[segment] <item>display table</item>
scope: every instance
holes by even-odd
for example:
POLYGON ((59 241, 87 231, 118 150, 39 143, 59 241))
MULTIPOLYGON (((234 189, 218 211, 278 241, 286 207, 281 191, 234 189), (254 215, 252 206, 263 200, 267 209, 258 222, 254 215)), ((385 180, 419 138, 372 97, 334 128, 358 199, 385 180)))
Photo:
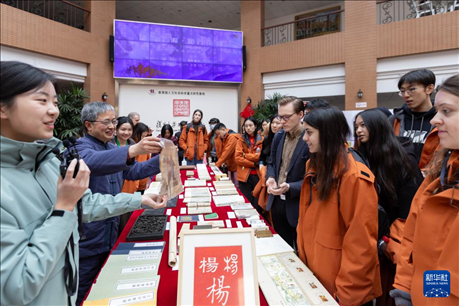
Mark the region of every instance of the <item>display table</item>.
MULTIPOLYGON (((158 271, 158 275, 161 277, 158 290, 157 299, 157 305, 177 305, 178 278, 178 270, 174 271, 172 269, 168 264, 168 256, 167 251, 169 247, 169 231, 166 230, 162 241, 165 241, 165 246, 158 271)), ((132 215, 116 243, 114 249, 121 243, 126 242, 126 238, 137 218, 142 214, 143 210, 136 210, 132 215)), ((214 220, 227 220, 228 218, 227 212, 232 211, 230 207, 216 207, 213 201, 211 203, 212 210, 218 214, 219 218, 214 220)), ((169 208, 172 211, 171 216, 179 216, 181 208, 186 206, 182 199, 178 199, 176 207, 166 208, 166 213, 169 208)), ((236 221, 241 221, 243 227, 250 227, 245 220, 234 219, 230 219, 233 228, 237 228, 236 221)), ((260 288, 260 305, 268 305, 268 304, 260 288)), ((182 169, 181 174, 182 182, 186 181, 186 171, 182 169)), ((184 223, 177 223, 177 234, 180 233, 181 228, 184 223)), ((208 170, 211 175, 213 181, 215 177, 208 166, 208 170)), ((191 228, 198 223, 195 222, 191 222, 191 228)), ((270 230, 275 233, 273 229, 270 226, 270 230)), ((196 178, 196 170, 194 170, 196 178)), ((243 194, 238 190, 241 195, 243 194)))

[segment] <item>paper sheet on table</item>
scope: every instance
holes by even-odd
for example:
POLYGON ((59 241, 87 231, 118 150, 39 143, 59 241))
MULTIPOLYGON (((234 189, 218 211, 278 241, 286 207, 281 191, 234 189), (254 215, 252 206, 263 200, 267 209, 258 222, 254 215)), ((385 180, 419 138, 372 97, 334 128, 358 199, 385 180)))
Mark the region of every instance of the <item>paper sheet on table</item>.
POLYGON ((275 254, 279 253, 292 252, 294 251, 292 247, 285 242, 278 234, 274 234, 273 237, 255 238, 256 256, 261 256, 275 254))
POLYGON ((177 248, 176 244, 177 238, 177 221, 176 217, 172 216, 170 218, 169 224, 170 222, 169 238, 168 263, 170 267, 174 267, 177 262, 177 248))
POLYGON ((178 156, 176 147, 173 142, 167 139, 160 139, 164 144, 163 148, 160 155, 160 168, 162 176, 160 192, 160 195, 166 195, 170 200, 183 192, 183 185, 181 179, 178 160, 178 156))

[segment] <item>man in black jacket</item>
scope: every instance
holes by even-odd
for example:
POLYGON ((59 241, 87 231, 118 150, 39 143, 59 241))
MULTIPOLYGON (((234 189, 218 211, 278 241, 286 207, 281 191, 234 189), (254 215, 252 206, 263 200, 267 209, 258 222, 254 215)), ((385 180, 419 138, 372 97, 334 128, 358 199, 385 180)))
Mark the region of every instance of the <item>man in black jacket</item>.
POLYGON ((309 157, 309 150, 307 144, 301 140, 304 134, 304 129, 301 123, 304 113, 304 105, 302 101, 295 97, 285 97, 278 101, 278 110, 279 118, 284 128, 275 135, 272 145, 270 162, 268 163, 266 175, 267 179, 266 183, 269 195, 266 210, 271 210, 274 227, 277 233, 291 246, 295 247, 297 238, 296 229, 298 223, 299 213, 299 202, 300 192, 305 172, 305 164, 309 157))
POLYGON ((428 137, 435 126, 430 124, 430 120, 435 116, 436 112, 431 101, 431 94, 433 93, 436 80, 435 76, 432 71, 425 69, 422 69, 409 72, 401 77, 398 83, 399 94, 406 103, 400 108, 394 108, 394 114, 389 119, 393 127, 395 135, 398 136, 411 138, 415 149, 416 160, 422 169, 427 164, 431 156, 427 157, 421 162, 421 157, 424 145, 429 137, 429 149, 433 149, 427 154, 431 155, 439 142, 438 136, 435 134, 428 137))

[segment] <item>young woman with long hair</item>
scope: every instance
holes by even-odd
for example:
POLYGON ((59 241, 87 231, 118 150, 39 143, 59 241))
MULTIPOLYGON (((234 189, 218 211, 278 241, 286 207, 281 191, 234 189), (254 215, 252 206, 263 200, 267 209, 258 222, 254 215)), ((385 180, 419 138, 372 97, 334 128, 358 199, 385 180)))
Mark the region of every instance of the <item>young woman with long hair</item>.
POLYGON ((347 135, 351 134, 343 112, 334 107, 316 108, 304 117, 304 125, 305 131, 303 139, 308 145, 311 159, 306 163, 306 173, 301 190, 299 214, 299 220, 297 228, 298 256, 309 267, 319 280, 341 305, 357 305, 372 304, 372 300, 381 294, 381 290, 377 249, 378 221, 378 200, 373 173, 362 163, 357 162, 347 148, 347 135))
POLYGON ((400 258, 398 262, 394 285, 395 289, 391 293, 397 305, 459 305, 459 268, 458 264, 459 252, 459 152, 459 75, 454 75, 446 80, 437 89, 435 100, 435 107, 437 112, 430 123, 437 128, 442 150, 438 151, 428 168, 427 174, 413 200, 403 234, 400 258), (450 292, 439 290, 432 292, 428 290, 424 291, 424 281, 431 283, 437 281, 437 277, 450 284, 450 292), (428 278, 433 272, 435 279, 428 278), (425 271, 434 271, 426 276, 425 271))
POLYGON ((356 149, 364 155, 368 161, 371 170, 375 176, 378 185, 380 189, 379 194, 379 203, 386 211, 392 224, 398 218, 406 219, 410 210, 411 202, 418 188, 422 182, 422 175, 417 165, 413 147, 409 138, 397 138, 393 132, 390 124, 385 115, 380 110, 374 109, 370 109, 361 112, 356 115, 355 124, 355 128, 358 139, 356 142, 356 149))
MULTIPOLYGON (((262 148, 259 159, 259 169, 260 173, 259 175, 260 179, 258 183, 255 187, 253 191, 253 195, 257 200, 259 207, 264 210, 266 208, 268 197, 266 182, 266 175, 267 165, 270 159, 271 153, 271 147, 275 134, 282 129, 282 125, 281 121, 278 117, 278 114, 276 114, 270 119, 268 136, 263 139, 262 148)), ((266 212, 264 216, 272 225, 272 220, 271 212, 266 212)))
POLYGON ((264 119, 261 124, 261 128, 258 132, 263 138, 267 137, 269 132, 270 119, 264 119))
POLYGON ((278 132, 282 129, 282 125, 281 121, 278 117, 278 114, 275 114, 275 115, 271 117, 269 124, 269 129, 267 137, 263 138, 262 150, 259 161, 260 167, 261 168, 262 166, 266 166, 268 162, 268 158, 270 157, 271 153, 271 145, 275 135, 278 132))
POLYGON ((404 137, 396 137, 386 116, 380 109, 370 109, 357 113, 355 121, 356 148, 367 160, 371 170, 375 176, 379 189, 379 203, 387 213, 391 225, 391 229, 385 253, 380 256, 380 268, 383 293, 377 300, 376 305, 393 305, 394 301, 389 294, 392 287, 396 269, 395 260, 402 239, 401 234, 410 209, 412 200, 423 179, 422 174, 418 167, 413 145, 410 138, 404 137))
POLYGON ((115 197, 108 195, 92 194, 88 188, 90 172, 84 161, 73 159, 68 168, 63 179, 60 173, 60 162, 55 154, 60 154, 63 147, 59 139, 53 138, 54 125, 59 114, 56 91, 53 84, 54 77, 26 63, 2 61, 0 63, 1 175, 1 276, 0 296, 1 303, 5 305, 75 305, 78 290, 79 248, 80 232, 79 221, 90 222, 107 218, 140 208, 142 203, 157 208, 164 207, 166 203, 165 198, 161 204, 156 203, 151 196, 136 194, 120 194, 115 197), (81 198, 82 208, 78 209, 76 204, 81 198), (74 178, 77 162, 80 167, 74 178))
POLYGON ((184 157, 188 165, 194 165, 203 163, 204 153, 206 152, 208 144, 208 138, 205 125, 202 123, 203 113, 200 109, 196 109, 193 113, 192 122, 187 124, 183 129, 180 137, 179 142, 180 147, 184 150, 184 157))
POLYGON ((169 124, 164 124, 161 130, 161 134, 157 137, 164 138, 170 140, 177 146, 178 142, 176 137, 175 137, 173 133, 173 129, 171 125, 169 124))
POLYGON ((258 168, 259 158, 261 151, 263 138, 257 132, 257 122, 253 117, 249 117, 244 120, 243 125, 245 132, 241 138, 237 140, 235 155, 235 159, 237 166, 237 179, 239 182, 239 188, 243 194, 260 214, 264 211, 259 207, 257 199, 251 194, 259 180, 259 170, 258 168))

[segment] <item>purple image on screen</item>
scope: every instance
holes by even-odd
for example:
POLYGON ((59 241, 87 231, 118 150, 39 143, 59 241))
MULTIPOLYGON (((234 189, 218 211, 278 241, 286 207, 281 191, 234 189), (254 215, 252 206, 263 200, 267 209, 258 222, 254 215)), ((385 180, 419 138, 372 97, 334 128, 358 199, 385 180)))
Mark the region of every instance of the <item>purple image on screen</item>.
POLYGON ((116 58, 129 59, 137 59, 141 60, 144 59, 148 60, 150 56, 149 53, 149 43, 147 42, 121 40, 120 40, 115 39, 115 50, 116 58))
POLYGON ((115 37, 120 40, 141 41, 150 41, 150 25, 145 23, 134 23, 130 22, 116 21, 115 32, 115 37))
POLYGON ((158 72, 158 73, 155 77, 155 78, 162 79, 183 79, 182 74, 182 64, 181 62, 177 62, 155 61, 151 61, 150 64, 151 68, 158 72))
POLYGON ((185 63, 207 63, 212 64, 213 52, 213 48, 211 47, 191 46, 187 45, 183 45, 183 54, 182 61, 185 63))
POLYGON ((181 27, 164 25, 150 24, 150 42, 172 43, 176 44, 181 43, 182 32, 182 28, 181 27))
POLYGON ((115 67, 115 77, 139 78, 149 78, 149 75, 151 75, 149 67, 151 63, 147 60, 143 60, 121 59, 115 59, 114 65, 115 67))
POLYGON ((242 32, 176 26, 133 22, 115 20, 115 51, 114 76, 121 78, 141 78, 225 82, 242 82, 242 32))
POLYGON ((226 31, 214 31, 214 47, 222 47, 229 48, 242 49, 242 33, 240 32, 226 31))
POLYGON ((190 63, 183 63, 183 67, 182 69, 183 75, 182 75, 184 79, 193 80, 202 80, 209 81, 213 80, 213 66, 212 64, 190 63))
POLYGON ((234 65, 236 66, 240 64, 240 60, 242 57, 242 49, 219 48, 214 48, 213 51, 213 63, 215 64, 219 64, 234 65))
POLYGON ((182 62, 182 46, 177 44, 159 43, 150 43, 150 60, 168 61, 177 62, 182 62))
POLYGON ((242 82, 242 71, 239 66, 227 65, 213 65, 213 80, 216 81, 223 81, 242 82))
POLYGON ((184 27, 182 31, 183 35, 182 38, 182 44, 187 45, 209 46, 213 46, 213 31, 211 31, 204 29, 194 28, 190 28, 184 27))

